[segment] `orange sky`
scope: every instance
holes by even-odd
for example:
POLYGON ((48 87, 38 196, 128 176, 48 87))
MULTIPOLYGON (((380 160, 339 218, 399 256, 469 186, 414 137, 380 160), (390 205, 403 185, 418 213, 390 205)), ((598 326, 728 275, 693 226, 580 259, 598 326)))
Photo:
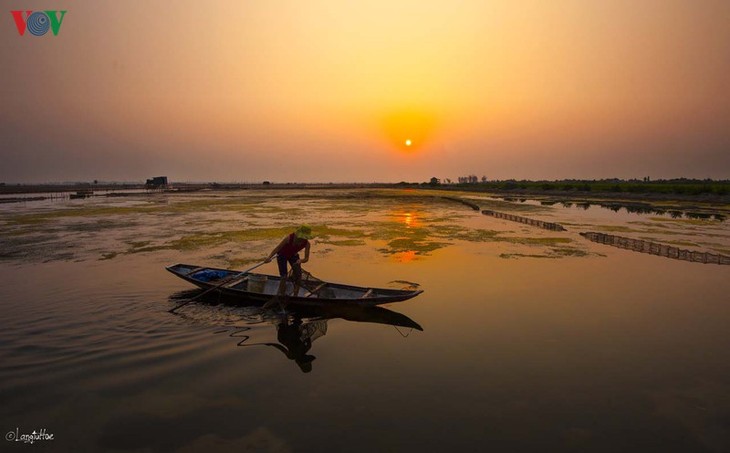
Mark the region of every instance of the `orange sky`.
POLYGON ((59 2, 30 0, 0 2, 0 61, 3 69, 0 111, 0 181, 139 180, 162 173, 177 181, 420 181, 471 174, 493 178, 713 177, 730 178, 730 2, 725 0, 499 1, 189 1, 59 2), (19 36, 9 10, 68 9, 58 36, 19 36))

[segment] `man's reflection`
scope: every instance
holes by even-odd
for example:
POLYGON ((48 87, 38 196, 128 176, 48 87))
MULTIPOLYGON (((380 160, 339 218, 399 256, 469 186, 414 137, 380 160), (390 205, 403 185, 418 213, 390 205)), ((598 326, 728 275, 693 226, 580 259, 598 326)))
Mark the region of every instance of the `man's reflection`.
POLYGON ((311 322, 304 324, 299 316, 291 319, 283 316, 277 324, 277 339, 280 344, 272 343, 264 343, 268 346, 272 346, 285 354, 287 358, 296 362, 304 374, 312 371, 312 362, 316 357, 307 353, 310 349, 314 340, 326 334, 327 326, 327 321, 323 320, 311 322))
MULTIPOLYGON (((229 336, 240 339, 237 345, 243 347, 270 346, 280 351, 289 359, 294 361, 304 374, 312 371, 312 362, 317 358, 309 353, 314 341, 327 333, 328 320, 334 319, 362 323, 370 323, 394 326, 403 337, 407 336, 400 332, 399 327, 424 331, 420 325, 405 315, 380 307, 364 307, 343 305, 324 307, 320 306, 302 307, 292 307, 287 314, 276 314, 271 311, 263 311, 257 306, 241 308, 236 320, 242 320, 248 325, 242 326, 222 330, 214 333, 229 333, 229 336), (253 330, 249 325, 266 324, 276 326, 278 343, 255 342, 252 338, 258 336, 255 332, 264 332, 264 330, 253 330)), ((174 313, 178 316, 188 316, 181 313, 174 313)), ((400 284, 409 283, 404 281, 395 281, 400 284)))

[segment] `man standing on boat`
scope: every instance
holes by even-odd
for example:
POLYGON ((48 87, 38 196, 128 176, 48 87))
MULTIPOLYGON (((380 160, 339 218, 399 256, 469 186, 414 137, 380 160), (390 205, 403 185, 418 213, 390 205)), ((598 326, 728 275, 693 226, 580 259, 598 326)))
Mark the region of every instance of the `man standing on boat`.
MULTIPOLYGON (((265 261, 267 263, 272 261, 273 257, 277 255, 277 262, 281 279, 278 291, 278 296, 283 296, 286 290, 287 274, 287 261, 291 267, 294 279, 294 290, 292 294, 296 296, 300 286, 302 273, 301 264, 308 262, 310 251, 310 244, 309 239, 313 238, 311 228, 306 225, 302 225, 294 232, 286 236, 272 251, 265 261), (303 248, 305 252, 304 260, 300 258, 299 253, 303 248)), ((267 307, 268 303, 263 307, 267 307)))

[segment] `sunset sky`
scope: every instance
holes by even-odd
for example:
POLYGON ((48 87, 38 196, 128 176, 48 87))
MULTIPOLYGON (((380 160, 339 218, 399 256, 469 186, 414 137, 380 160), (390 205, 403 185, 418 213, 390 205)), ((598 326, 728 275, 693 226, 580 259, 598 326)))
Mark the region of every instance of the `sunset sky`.
POLYGON ((381 1, 187 0, 70 1, 2 1, 0 15, 0 60, 2 64, 0 118, 0 182, 28 182, 108 180, 138 181, 161 174, 177 181, 375 182, 421 181, 474 174, 492 179, 633 178, 709 177, 730 179, 730 0, 381 1), (68 10, 57 36, 20 36, 10 10, 68 10))

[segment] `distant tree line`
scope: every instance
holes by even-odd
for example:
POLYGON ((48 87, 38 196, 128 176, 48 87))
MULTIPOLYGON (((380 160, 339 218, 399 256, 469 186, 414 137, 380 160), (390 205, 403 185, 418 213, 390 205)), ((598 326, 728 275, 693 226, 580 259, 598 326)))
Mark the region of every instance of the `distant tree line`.
POLYGON ((487 177, 482 175, 481 179, 475 175, 469 175, 467 176, 460 176, 457 178, 458 184, 476 184, 480 182, 480 180, 482 184, 487 182, 487 177))
POLYGON ((649 176, 638 179, 623 179, 615 178, 584 180, 580 179, 546 180, 488 180, 486 176, 479 177, 473 175, 460 176, 453 182, 449 178, 441 179, 433 176, 429 181, 418 184, 401 182, 400 185, 442 186, 446 185, 450 187, 481 191, 495 190, 500 191, 557 191, 580 192, 645 193, 658 193, 688 195, 700 195, 704 194, 719 195, 730 195, 730 180, 695 179, 685 178, 663 179, 652 180, 649 176))
POLYGON ((569 179, 548 181, 544 180, 535 181, 510 179, 506 180, 487 180, 486 175, 479 178, 475 175, 457 177, 456 187, 469 188, 479 190, 495 190, 508 191, 512 190, 543 191, 566 191, 589 192, 661 193, 674 194, 697 195, 705 194, 724 195, 730 194, 730 180, 695 179, 683 178, 651 180, 650 176, 640 179, 625 179, 614 178, 595 180, 587 180, 569 179))

